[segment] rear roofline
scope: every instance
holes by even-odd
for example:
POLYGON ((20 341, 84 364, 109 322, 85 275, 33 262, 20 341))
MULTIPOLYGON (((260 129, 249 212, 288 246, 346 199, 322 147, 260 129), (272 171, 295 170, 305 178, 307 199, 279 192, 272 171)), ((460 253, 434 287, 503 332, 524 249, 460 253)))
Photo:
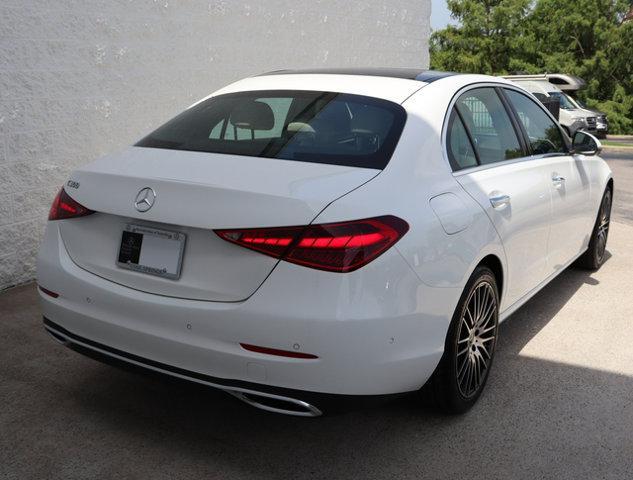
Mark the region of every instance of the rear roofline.
POLYGON ((428 84, 427 77, 429 81, 444 78, 430 73, 425 77, 423 71, 415 69, 318 69, 314 70, 288 70, 278 71, 242 79, 222 88, 192 105, 193 106, 211 97, 244 91, 275 90, 316 91, 351 94, 384 99, 394 103, 401 104, 414 93, 428 84))
POLYGON ((316 74, 339 75, 372 76, 395 78, 413 80, 428 83, 451 76, 458 75, 457 73, 413 68, 395 68, 369 67, 367 68, 325 68, 303 69, 290 69, 273 71, 261 74, 260 76, 299 74, 316 74))

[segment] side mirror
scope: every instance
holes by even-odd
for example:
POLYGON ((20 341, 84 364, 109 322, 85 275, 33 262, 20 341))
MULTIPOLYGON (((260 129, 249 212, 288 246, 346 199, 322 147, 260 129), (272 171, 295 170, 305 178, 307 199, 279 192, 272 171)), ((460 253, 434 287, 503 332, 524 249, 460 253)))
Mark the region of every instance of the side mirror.
POLYGON ((599 155, 602 150, 602 144, 596 137, 591 134, 584 131, 578 131, 573 134, 572 145, 573 153, 586 155, 588 156, 599 155))

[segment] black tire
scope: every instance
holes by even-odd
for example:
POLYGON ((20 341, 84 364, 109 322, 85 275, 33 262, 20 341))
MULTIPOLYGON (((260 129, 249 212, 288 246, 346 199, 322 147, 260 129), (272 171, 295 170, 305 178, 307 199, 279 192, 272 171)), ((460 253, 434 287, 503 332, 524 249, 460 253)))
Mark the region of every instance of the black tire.
POLYGON ((610 221, 612 201, 612 190, 608 187, 604 192, 596 220, 592 232, 588 248, 586 252, 577 260, 576 265, 582 268, 593 270, 599 269, 604 262, 606 257, 606 247, 608 236, 610 221))
POLYGON ((498 321, 499 297, 496 279, 492 271, 488 267, 480 266, 475 271, 467 283, 459 301, 451 322, 447 336, 443 356, 436 370, 423 390, 425 394, 431 395, 440 409, 448 413, 462 413, 470 409, 476 402, 485 386, 493 361, 498 334, 498 321), (481 318, 470 316, 469 310, 477 313, 477 297, 481 300, 483 293, 492 304, 482 308, 492 309, 488 318, 485 312, 481 312, 481 318), (473 381, 478 380, 472 391, 464 386, 469 372, 463 369, 472 369, 473 381), (481 331, 474 328, 481 319, 481 331), (488 358, 483 354, 488 353, 488 358))

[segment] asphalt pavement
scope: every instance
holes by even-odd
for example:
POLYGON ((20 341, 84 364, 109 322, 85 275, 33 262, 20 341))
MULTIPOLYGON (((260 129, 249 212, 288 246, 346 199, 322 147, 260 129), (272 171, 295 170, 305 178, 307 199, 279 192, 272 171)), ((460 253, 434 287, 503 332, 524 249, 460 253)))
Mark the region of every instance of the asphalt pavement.
POLYGON ((187 384, 121 371, 83 357, 56 343, 43 331, 34 284, 19 287, 0 295, 0 479, 80 479, 93 478, 158 479, 185 478, 208 479, 376 479, 633 479, 633 323, 630 316, 633 311, 633 206, 633 156, 604 154, 615 172, 616 186, 614 215, 608 247, 609 259, 597 273, 569 268, 502 325, 497 355, 486 391, 476 406, 464 416, 444 416, 412 396, 372 408, 350 410, 317 419, 290 418, 254 410, 223 393, 187 384))
POLYGON ((612 215, 614 220, 626 223, 633 225, 633 148, 624 149, 608 148, 600 155, 607 161, 613 172, 615 189, 612 215))

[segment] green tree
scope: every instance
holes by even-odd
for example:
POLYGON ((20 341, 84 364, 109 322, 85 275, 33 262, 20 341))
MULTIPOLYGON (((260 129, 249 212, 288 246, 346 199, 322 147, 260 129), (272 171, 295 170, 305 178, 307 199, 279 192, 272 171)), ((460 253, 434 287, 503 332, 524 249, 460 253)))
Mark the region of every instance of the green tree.
POLYGON ((517 57, 518 52, 523 48, 521 35, 522 23, 529 10, 532 0, 448 0, 448 6, 453 17, 459 22, 459 26, 449 26, 445 29, 434 32, 431 37, 431 66, 436 69, 476 73, 500 74, 507 72, 510 67, 511 59, 517 57))
POLYGON ((587 89, 580 94, 590 106, 607 112, 614 133, 633 133, 633 62, 631 58, 633 50, 633 21, 621 22, 631 7, 631 0, 448 0, 452 16, 461 23, 433 33, 431 41, 431 64, 433 68, 474 73, 499 74, 517 71, 532 73, 559 72, 580 76, 588 82, 587 89))

